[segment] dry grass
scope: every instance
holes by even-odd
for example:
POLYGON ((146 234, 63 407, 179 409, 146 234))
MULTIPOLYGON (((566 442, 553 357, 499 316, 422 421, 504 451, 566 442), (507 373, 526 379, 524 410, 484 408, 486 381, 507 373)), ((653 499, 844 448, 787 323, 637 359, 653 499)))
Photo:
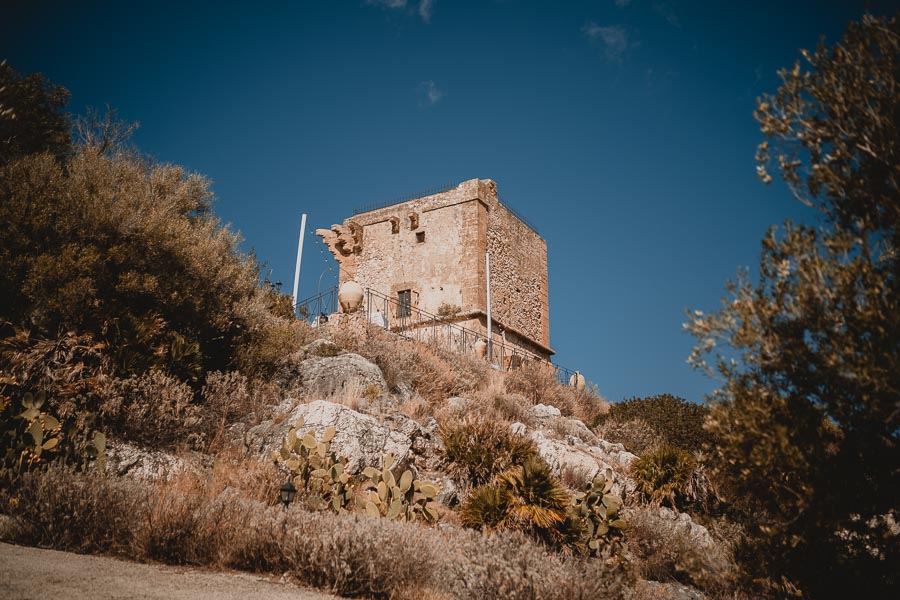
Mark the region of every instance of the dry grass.
POLYGON ((712 594, 723 594, 732 587, 735 570, 729 543, 720 541, 708 546, 702 546, 671 521, 660 518, 654 509, 636 506, 628 513, 629 528, 626 533, 626 543, 635 563, 638 573, 642 578, 660 581, 675 581, 699 587, 712 594))
POLYGON ((280 393, 276 386, 267 382, 256 380, 252 381, 237 371, 208 373, 202 391, 204 401, 203 418, 204 427, 210 440, 207 451, 213 453, 223 448, 225 441, 225 432, 228 425, 239 419, 251 425, 259 424, 267 414, 269 407, 280 402, 280 393))
POLYGON ((565 600, 623 596, 634 581, 624 568, 598 560, 586 560, 548 552, 523 535, 503 533, 489 537, 469 530, 443 530, 356 515, 307 512, 295 506, 288 510, 271 505, 275 489, 266 485, 268 502, 250 499, 237 488, 222 485, 236 477, 237 464, 205 477, 187 476, 164 483, 140 484, 133 481, 79 474, 61 469, 27 475, 17 494, 15 513, 27 525, 16 541, 87 553, 109 553, 138 559, 281 574, 286 572, 297 581, 347 597, 452 599, 459 598, 541 598, 565 600))
POLYGON ((523 394, 533 405, 540 403, 558 408, 564 416, 577 418, 590 427, 610 408, 608 404, 592 387, 579 392, 575 388, 560 384, 555 374, 543 363, 531 362, 524 365, 519 369, 508 372, 506 378, 506 390, 511 393, 523 394))
POLYGON ((348 321, 346 325, 339 324, 329 329, 329 335, 334 343, 349 351, 357 353, 370 360, 381 368, 389 389, 395 390, 406 387, 415 391, 430 403, 436 406, 449 397, 456 395, 468 396, 482 388, 489 379, 491 371, 485 362, 474 355, 447 351, 432 344, 413 341, 399 337, 371 324, 361 328, 359 324, 348 321))

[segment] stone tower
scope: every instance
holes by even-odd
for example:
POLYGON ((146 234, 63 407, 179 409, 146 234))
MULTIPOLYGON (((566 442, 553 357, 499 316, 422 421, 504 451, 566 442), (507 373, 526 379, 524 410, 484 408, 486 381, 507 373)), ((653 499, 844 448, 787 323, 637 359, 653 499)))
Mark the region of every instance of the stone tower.
POLYGON ((492 332, 494 340, 514 345, 545 360, 554 353, 549 344, 549 316, 546 242, 540 235, 502 204, 498 197, 496 184, 491 180, 471 179, 449 190, 360 213, 331 228, 317 230, 340 264, 340 282, 354 280, 363 287, 397 300, 396 310, 405 305, 445 317, 467 328, 486 333, 487 306, 485 253, 490 250, 492 332))

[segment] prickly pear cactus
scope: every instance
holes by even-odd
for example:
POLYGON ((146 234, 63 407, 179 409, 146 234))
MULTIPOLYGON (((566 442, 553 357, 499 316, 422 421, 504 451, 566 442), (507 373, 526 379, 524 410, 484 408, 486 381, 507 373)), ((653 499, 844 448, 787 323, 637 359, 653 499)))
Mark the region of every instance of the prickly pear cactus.
POLYGON ((605 473, 598 474, 589 491, 575 496, 570 510, 573 517, 583 522, 585 534, 583 540, 588 554, 598 554, 605 545, 619 542, 626 522, 619 517, 619 511, 623 505, 620 497, 610 493, 613 483, 612 469, 607 469, 605 473))
POLYGON ((409 521, 420 519, 430 524, 436 523, 439 517, 433 505, 433 501, 437 494, 437 488, 432 482, 414 479, 412 472, 406 469, 397 480, 391 469, 395 457, 390 453, 385 456, 382 470, 371 467, 366 468, 362 474, 369 480, 366 495, 359 500, 360 507, 369 515, 409 521))
MULTIPOLYGON (((4 423, 4 435, 0 445, 5 451, 2 458, 4 466, 16 473, 20 473, 47 459, 53 453, 60 441, 60 422, 53 416, 41 410, 46 400, 44 392, 40 392, 36 395, 25 393, 20 404, 23 411, 4 423)), ((11 399, 3 394, 0 398, 0 412, 6 413, 8 409, 17 412, 11 399)), ((3 378, 0 384, 13 383, 7 378, 3 378)))
POLYGON ((310 431, 300 438, 297 431, 306 423, 302 417, 282 440, 282 448, 272 454, 274 462, 283 466, 291 472, 292 481, 298 490, 303 490, 306 503, 313 510, 331 510, 338 513, 345 511, 353 499, 353 492, 350 482, 350 475, 346 472, 347 458, 338 458, 331 450, 331 443, 336 432, 334 427, 327 427, 320 440, 310 431))

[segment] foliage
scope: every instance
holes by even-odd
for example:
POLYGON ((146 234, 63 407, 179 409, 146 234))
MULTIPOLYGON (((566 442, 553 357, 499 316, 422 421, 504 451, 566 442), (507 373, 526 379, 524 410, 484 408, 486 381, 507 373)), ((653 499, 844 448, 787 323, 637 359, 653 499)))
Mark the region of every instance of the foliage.
POLYGON ((256 260, 239 252, 239 237, 221 224, 211 213, 212 194, 207 179, 176 166, 153 163, 125 147, 114 123, 100 120, 94 124, 105 131, 90 134, 90 125, 63 168, 50 154, 33 154, 12 160, 0 167, 0 220, 7 225, 0 232, 0 318, 36 336, 55 336, 61 330, 93 337, 113 361, 113 374, 126 377, 161 368, 199 389, 202 371, 238 367, 251 371, 264 367, 293 347, 289 320, 274 315, 279 300, 259 285, 256 260), (277 352, 266 347, 277 338, 277 352))
MULTIPOLYGON (((43 467, 57 459, 84 467, 93 460, 101 471, 105 468, 105 436, 93 429, 93 415, 83 413, 74 415, 60 414, 58 405, 48 401, 46 392, 42 389, 34 393, 26 391, 18 377, 27 377, 29 372, 21 370, 5 373, 0 369, 0 479, 6 487, 13 487, 23 473, 34 468, 43 467)), ((43 368, 46 375, 52 377, 55 373, 56 364, 49 362, 43 368)))
POLYGON ((653 425, 641 418, 630 419, 623 421, 612 418, 603 420, 592 430, 598 437, 609 442, 622 444, 626 450, 635 454, 641 455, 653 448, 665 444, 665 440, 653 425))
POLYGON ((608 404, 596 391, 595 385, 580 391, 573 387, 560 384, 554 371, 547 363, 536 361, 529 361, 519 368, 508 372, 506 376, 506 390, 510 393, 523 395, 534 405, 541 403, 558 408, 564 416, 574 417, 589 425, 595 423, 599 417, 607 411, 608 404))
POLYGON ((658 581, 675 581, 701 588, 707 593, 707 597, 736 599, 745 597, 735 593, 733 578, 735 569, 731 555, 731 542, 713 537, 703 542, 691 534, 691 530, 683 525, 678 519, 669 518, 664 509, 641 506, 635 506, 628 509, 628 527, 624 539, 636 569, 643 578, 658 581))
POLYGON ((370 481, 367 488, 368 496, 360 499, 360 504, 369 516, 407 521, 422 520, 430 524, 436 523, 439 516, 432 503, 437 493, 437 488, 431 482, 415 479, 411 471, 406 469, 398 480, 390 469, 395 459, 389 452, 384 458, 382 470, 370 466, 365 469, 364 474, 370 481))
POLYGON ((506 531, 489 537, 464 529, 423 528, 411 523, 271 506, 275 501, 274 489, 268 504, 244 496, 245 489, 232 486, 235 476, 263 467, 243 461, 226 469, 214 469, 212 476, 186 471, 171 481, 147 482, 80 474, 55 468, 45 473, 29 474, 18 494, 14 515, 24 525, 14 539, 19 543, 87 553, 112 553, 138 560, 202 566, 283 575, 300 584, 318 587, 340 596, 373 598, 418 597, 412 590, 433 589, 449 599, 490 598, 565 600, 626 596, 634 580, 624 566, 549 552, 521 534, 506 531), (164 540, 179 540, 180 544, 166 544, 164 540))
MULTIPOLYGON (((59 441, 61 424, 54 416, 41 411, 45 401, 45 393, 40 393, 36 396, 30 393, 25 393, 19 406, 13 405, 13 400, 4 394, 0 396, 0 415, 2 415, 2 437, 0 437, 0 455, 2 459, 0 466, 0 480, 8 485, 22 473, 36 464, 52 459, 59 441)), ((7 378, 0 378, 0 386, 6 387, 7 378)))
MULTIPOLYGON (((657 433, 663 443, 681 448, 688 451, 699 451, 714 441, 710 433, 704 430, 704 422, 709 411, 706 406, 695 404, 670 394, 663 394, 645 398, 633 398, 610 404, 608 413, 598 419, 598 426, 609 427, 638 419, 651 427, 653 432, 657 433)), ((638 444, 644 447, 639 450, 626 445, 627 449, 639 453, 649 448, 649 444, 638 444)))
POLYGON ((653 505, 666 504, 677 510, 676 497, 679 502, 686 494, 686 489, 695 467, 694 459, 689 452, 673 446, 660 446, 648 452, 633 462, 631 466, 631 474, 637 484, 639 492, 644 500, 653 505))
POLYGON ((293 483, 300 492, 310 510, 321 510, 328 509, 338 513, 346 511, 354 498, 349 475, 346 471, 347 458, 339 458, 330 450, 331 442, 336 432, 334 427, 328 427, 319 441, 311 431, 306 433, 302 438, 298 436, 298 429, 305 425, 302 416, 282 441, 282 448, 273 454, 273 459, 276 464, 282 464, 291 474, 293 483))
POLYGON ((744 574, 775 594, 798 593, 815 597, 849 594, 877 597, 898 586, 898 542, 886 523, 896 517, 900 475, 898 450, 900 379, 900 196, 898 164, 900 93, 900 18, 866 18, 849 26, 841 41, 831 48, 821 44, 814 53, 802 52, 804 60, 781 72, 782 84, 776 94, 760 98, 755 115, 766 138, 758 152, 759 176, 768 183, 773 162, 798 199, 819 209, 824 221, 819 229, 787 223, 781 232, 772 229, 763 241, 759 280, 754 286, 745 273, 730 285, 721 310, 709 316, 695 310, 686 326, 699 340, 690 360, 700 368, 719 371, 725 386, 715 394, 709 424, 718 441, 710 460, 716 475, 728 483, 730 495, 744 508, 748 539, 738 550, 744 574), (707 365, 706 358, 719 345, 730 348, 707 365))
POLYGON ((99 409, 102 423, 106 431, 145 446, 171 448, 181 444, 193 449, 204 449, 210 432, 204 422, 205 414, 203 408, 194 401, 194 394, 189 386, 161 370, 155 369, 143 374, 122 379, 106 380, 95 389, 102 399, 99 409))
POLYGON ((493 483, 475 489, 462 507, 461 516, 464 526, 487 530, 509 529, 522 531, 551 546, 558 547, 572 543, 577 534, 573 529, 574 524, 568 517, 569 495, 552 475, 549 466, 538 457, 531 457, 521 464, 511 467, 497 476, 493 483))
POLYGON ((508 428, 483 418, 468 417, 462 420, 442 425, 440 434, 444 444, 444 456, 448 462, 447 472, 456 479, 474 486, 480 486, 489 482, 497 475, 514 466, 518 466, 537 456, 537 450, 533 443, 528 439, 510 432, 508 428))
POLYGON ((592 483, 591 489, 584 493, 579 493, 573 498, 570 513, 571 518, 581 522, 583 531, 581 543, 584 551, 595 556, 600 555, 612 544, 622 544, 622 531, 628 526, 625 521, 618 515, 622 505, 622 500, 618 495, 611 493, 613 484, 613 474, 611 469, 607 469, 605 473, 598 474, 592 483))
POLYGON ((0 166, 20 157, 35 153, 48 152, 60 159, 70 152, 71 138, 68 117, 61 112, 68 102, 69 92, 65 88, 50 83, 40 72, 25 76, 18 73, 3 60, 0 64, 0 166))

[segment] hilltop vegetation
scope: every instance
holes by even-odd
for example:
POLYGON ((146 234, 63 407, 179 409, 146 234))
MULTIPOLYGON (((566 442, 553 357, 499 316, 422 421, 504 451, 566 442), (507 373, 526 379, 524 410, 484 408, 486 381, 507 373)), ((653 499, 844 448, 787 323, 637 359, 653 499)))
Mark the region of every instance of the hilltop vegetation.
POLYGON ((692 362, 721 376, 725 384, 704 407, 667 394, 610 405, 594 391, 560 385, 544 364, 498 373, 479 358, 405 340, 359 318, 342 316, 317 329, 293 317, 289 300, 261 281, 259 264, 239 249, 239 237, 215 219, 209 181, 176 166, 156 163, 128 144, 132 127, 93 113, 72 123, 62 112, 68 93, 37 75, 24 76, 0 65, 0 413, 0 536, 82 552, 282 574, 348 596, 383 598, 671 598, 830 597, 835 593, 885 597, 898 586, 898 405, 900 382, 898 99, 900 19, 864 19, 835 48, 822 47, 782 73, 783 87, 760 101, 756 115, 767 139, 759 148, 760 176, 767 183, 772 162, 799 198, 822 212, 819 228, 787 225, 764 238, 759 282, 740 276, 717 313, 691 312, 687 328, 699 339, 692 362), (288 478, 298 493, 289 510, 279 506, 277 491, 288 478))

